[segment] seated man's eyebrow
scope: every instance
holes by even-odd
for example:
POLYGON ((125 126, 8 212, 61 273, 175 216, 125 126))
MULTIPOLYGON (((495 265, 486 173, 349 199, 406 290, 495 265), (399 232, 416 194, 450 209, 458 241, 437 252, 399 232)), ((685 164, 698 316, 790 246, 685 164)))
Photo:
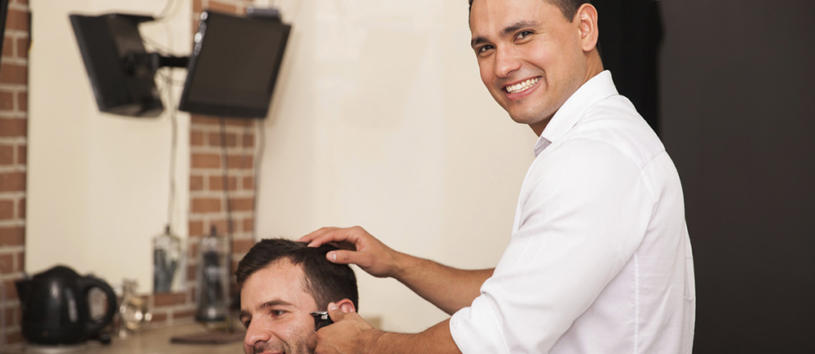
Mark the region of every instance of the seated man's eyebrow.
POLYGON ((279 306, 283 306, 290 307, 294 305, 292 304, 282 300, 277 299, 275 300, 268 301, 258 306, 259 310, 270 307, 279 306))
MULTIPOLYGON (((268 301, 258 306, 257 310, 262 310, 269 307, 280 306, 290 307, 293 306, 292 304, 282 300, 277 299, 275 300, 268 301)), ((239 318, 250 317, 252 316, 250 312, 246 310, 241 310, 239 314, 239 318)))

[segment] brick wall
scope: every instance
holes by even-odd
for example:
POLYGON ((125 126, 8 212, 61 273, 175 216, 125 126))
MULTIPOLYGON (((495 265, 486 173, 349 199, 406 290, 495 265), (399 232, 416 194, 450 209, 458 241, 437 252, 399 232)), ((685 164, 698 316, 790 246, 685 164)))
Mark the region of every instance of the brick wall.
MULTIPOLYGON (((227 205, 224 196, 224 168, 221 141, 221 118, 192 115, 190 126, 190 168, 189 235, 188 244, 193 245, 196 239, 208 235, 211 227, 215 227, 219 235, 227 235, 227 205)), ((233 272, 237 263, 253 245, 254 221, 254 178, 256 135, 255 120, 226 119, 224 123, 225 133, 227 180, 226 186, 229 193, 229 207, 232 215, 233 255, 233 272)), ((194 321, 197 282, 195 276, 195 247, 190 247, 187 277, 188 285, 186 293, 152 295, 150 300, 153 306, 153 326, 159 326, 194 321)), ((193 0, 193 32, 197 31, 201 12, 205 9, 226 13, 244 14, 247 6, 251 5, 253 1, 225 0, 193 0)))
POLYGON ((20 307, 14 282, 21 277, 24 269, 25 215, 26 206, 27 121, 28 59, 29 35, 30 31, 28 5, 27 0, 11 0, 9 7, 4 40, 0 62, 0 282, 5 289, 5 302, 0 302, 0 306, 5 312, 6 333, 0 333, 0 343, 10 344, 22 342, 20 327, 20 307))

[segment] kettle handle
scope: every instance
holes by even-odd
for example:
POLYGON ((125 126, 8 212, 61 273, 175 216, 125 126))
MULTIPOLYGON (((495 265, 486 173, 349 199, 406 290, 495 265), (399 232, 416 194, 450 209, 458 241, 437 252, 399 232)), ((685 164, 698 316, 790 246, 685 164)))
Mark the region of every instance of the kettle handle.
MULTIPOLYGON (((104 315, 101 320, 97 321, 91 320, 88 321, 85 329, 85 335, 90 336, 103 329, 106 325, 110 323, 117 311, 117 298, 112 288, 105 282, 97 278, 90 276, 83 278, 81 283, 83 288, 82 291, 86 299, 92 288, 98 288, 105 292, 108 302, 107 312, 104 315)), ((88 307, 88 311, 90 311, 90 307, 88 307)), ((90 317, 90 312, 87 316, 90 317)))

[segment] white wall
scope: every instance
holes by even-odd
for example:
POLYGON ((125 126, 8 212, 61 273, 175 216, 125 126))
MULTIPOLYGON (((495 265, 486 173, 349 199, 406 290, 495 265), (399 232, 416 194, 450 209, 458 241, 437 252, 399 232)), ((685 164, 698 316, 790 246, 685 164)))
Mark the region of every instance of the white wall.
MULTIPOLYGON (((30 55, 30 87, 29 153, 26 252, 26 272, 36 273, 57 264, 66 264, 81 273, 92 272, 113 284, 121 283, 122 278, 137 278, 142 292, 152 290, 150 238, 163 231, 168 215, 171 138, 171 123, 167 114, 157 118, 132 118, 99 113, 68 17, 70 13, 93 15, 114 12, 157 14, 164 8, 166 0, 127 1, 123 0, 31 0, 33 42, 30 55)), ((160 44, 169 45, 174 53, 189 53, 191 45, 191 7, 187 1, 183 1, 171 20, 161 24, 142 25, 142 33, 160 44)), ((178 155, 176 166, 176 196, 173 224, 176 233, 186 235, 188 164, 188 115, 179 114, 178 155)), ((184 80, 180 71, 175 79, 184 80)))
MULTIPOLYGON (((321 226, 362 225, 395 249, 463 268, 494 267, 508 241, 520 183, 531 160, 535 136, 528 127, 515 125, 482 86, 470 42, 465 0, 296 0, 257 1, 278 6, 294 27, 269 117, 264 123, 266 138, 260 180, 258 236, 297 238, 321 226)), ((26 271, 36 272, 61 262, 83 272, 93 272, 116 284, 123 277, 136 277, 145 291, 150 289, 150 238, 161 230, 167 214, 170 119, 136 119, 98 113, 67 16, 71 12, 98 14, 116 10, 156 14, 167 0, 32 1, 34 43, 31 54, 29 195, 26 271)), ((419 331, 445 318, 444 314, 393 280, 375 279, 358 271, 363 316, 381 316, 386 330, 419 331)), ((179 234, 186 235, 188 143, 188 117, 180 114, 175 227, 179 234)), ((182 10, 170 21, 175 53, 188 54, 190 41, 189 1, 178 0, 182 10)), ((166 44, 164 25, 142 27, 149 37, 166 44)))
MULTIPOLYGON (((273 1, 281 8, 285 20, 294 26, 273 101, 271 115, 265 122, 266 143, 262 163, 258 224, 258 236, 297 238, 322 226, 344 226, 361 225, 395 249, 463 268, 494 267, 509 240, 517 196, 526 170, 533 157, 532 148, 536 138, 529 127, 514 124, 481 84, 475 57, 469 46, 468 7, 466 0, 361 0, 353 1, 319 0, 297 1, 273 1)), ((373 278, 359 271, 361 315, 382 317, 385 329, 417 332, 447 317, 396 281, 373 278)))

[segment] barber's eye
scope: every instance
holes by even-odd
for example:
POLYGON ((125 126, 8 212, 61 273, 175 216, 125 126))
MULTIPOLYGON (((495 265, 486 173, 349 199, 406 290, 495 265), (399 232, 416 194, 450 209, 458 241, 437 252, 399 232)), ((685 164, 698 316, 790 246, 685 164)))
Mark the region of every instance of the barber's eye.
POLYGON ((245 328, 248 328, 251 322, 250 320, 247 320, 242 322, 245 328))
POLYGON ((286 311, 280 310, 272 310, 271 313, 273 317, 277 317, 282 315, 286 313, 286 311))
POLYGON ((492 49, 494 47, 490 45, 485 45, 478 48, 477 51, 479 54, 484 53, 487 51, 492 49))
POLYGON ((516 37, 518 39, 522 39, 532 34, 532 32, 530 31, 522 31, 518 33, 516 37))

